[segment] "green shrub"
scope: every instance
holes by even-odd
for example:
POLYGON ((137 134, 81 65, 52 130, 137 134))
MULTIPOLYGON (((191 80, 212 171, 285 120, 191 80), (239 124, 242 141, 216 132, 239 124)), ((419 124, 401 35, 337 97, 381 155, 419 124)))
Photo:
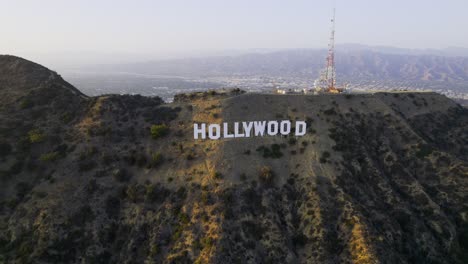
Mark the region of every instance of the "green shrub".
POLYGON ((151 135, 153 139, 157 139, 159 138, 167 135, 169 131, 169 129, 166 125, 162 124, 160 125, 152 125, 150 129, 151 131, 151 135))
POLYGON ((58 159, 60 155, 59 154, 58 152, 51 152, 43 154, 39 157, 39 160, 45 162, 54 161, 58 159))
POLYGON ((175 192, 177 193, 175 193, 179 200, 185 200, 187 197, 187 191, 185 187, 181 187, 175 192))
POLYGON ((128 186, 128 188, 126 190, 126 196, 130 201, 135 202, 137 201, 138 195, 138 191, 137 186, 133 184, 133 185, 128 186))
POLYGON ((292 242, 295 247, 301 246, 301 247, 305 245, 308 241, 308 239, 304 234, 300 233, 296 234, 292 237, 292 242))
POLYGON ((95 215, 92 209, 89 205, 84 205, 78 209, 72 216, 70 220, 75 226, 79 226, 81 227, 86 224, 86 223, 94 220, 95 219, 95 215))
POLYGON ((83 172, 91 170, 97 166, 97 164, 96 162, 92 160, 87 160, 89 161, 80 161, 78 164, 78 170, 81 172, 83 172))
POLYGON ((267 147, 263 146, 258 147, 256 150, 257 152, 261 153, 264 158, 271 158, 275 159, 276 158, 280 158, 284 155, 283 154, 280 149, 281 149, 281 146, 277 144, 272 144, 271 147, 271 149, 267 147))
POLYGON ((337 114, 334 108, 331 108, 324 111, 325 116, 326 115, 335 115, 337 114))
POLYGON ((214 179, 222 179, 223 177, 221 173, 219 172, 214 172, 212 176, 214 179))
POLYGON ((288 144, 291 145, 295 145, 297 141, 298 140, 294 137, 290 137, 288 140, 288 144))
POLYGON ((10 144, 6 142, 0 142, 0 157, 6 156, 10 154, 12 150, 12 148, 10 144))
POLYGON ((30 143, 39 143, 45 140, 45 136, 40 130, 36 129, 35 129, 28 132, 28 136, 30 143))
POLYGON ((189 218, 188 214, 181 212, 178 217, 180 222, 185 225, 189 223, 190 222, 190 218, 189 218))
POLYGON ((240 176, 240 179, 241 181, 245 181, 247 179, 247 175, 244 173, 243 172, 240 176))
POLYGON ((105 211, 109 218, 117 218, 120 212, 120 200, 116 197, 112 196, 108 196, 105 202, 105 211))
POLYGON ((15 188, 18 199, 22 199, 25 195, 29 193, 32 188, 32 186, 26 182, 20 182, 16 184, 15 188))
POLYGON ((28 98, 23 98, 25 99, 21 100, 20 105, 19 105, 21 109, 25 109, 29 108, 33 106, 33 102, 28 98))
POLYGON ((170 193, 166 188, 162 187, 158 184, 149 184, 146 186, 145 197, 145 201, 151 203, 160 202, 164 200, 170 193))
POLYGON ((214 244, 214 240, 210 237, 205 237, 201 239, 201 244, 204 246, 202 247, 208 248, 212 247, 214 244))
POLYGON ((321 158, 320 156, 320 163, 326 163, 330 157, 332 155, 329 152, 325 151, 322 154, 321 158))
POLYGON ((195 158, 193 154, 192 153, 188 153, 186 156, 186 159, 189 160, 193 160, 195 158))
POLYGON ((130 176, 125 169, 121 168, 122 169, 115 169, 112 173, 113 178, 119 182, 124 182, 129 180, 130 176))
POLYGON ((144 167, 147 163, 147 159, 145 154, 137 154, 136 157, 136 165, 139 167, 144 167))
POLYGON ((155 257, 159 252, 159 248, 157 244, 152 244, 150 248, 150 252, 149 253, 150 257, 155 257))
POLYGON ((9 170, 9 174, 14 175, 18 174, 22 171, 23 167, 23 161, 19 160, 16 160, 10 168, 9 170))
POLYGON ((65 112, 67 113, 62 114, 60 118, 62 122, 66 123, 65 124, 70 122, 73 118, 72 114, 69 112, 65 112))
POLYGON ((419 150, 416 152, 416 156, 420 159, 424 158, 432 153, 433 151, 432 147, 426 144, 423 144, 419 146, 419 150))
POLYGON ((265 166, 261 168, 259 172, 259 178, 260 182, 261 182, 265 184, 272 184, 274 180, 274 174, 271 168, 267 166, 265 166))
POLYGON ((151 164, 152 167, 157 167, 163 163, 164 159, 161 153, 157 152, 159 153, 155 153, 152 155, 151 164))
POLYGON ((245 220, 247 221, 242 221, 241 226, 243 233, 247 235, 251 236, 256 240, 260 240, 263 236, 266 230, 259 224, 251 220, 245 220))

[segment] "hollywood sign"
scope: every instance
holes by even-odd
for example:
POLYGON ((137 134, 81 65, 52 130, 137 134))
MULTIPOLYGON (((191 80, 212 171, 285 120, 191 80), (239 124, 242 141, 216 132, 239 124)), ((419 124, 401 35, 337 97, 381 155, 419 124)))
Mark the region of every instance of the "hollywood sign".
POLYGON ((292 131, 292 122, 288 120, 281 121, 258 121, 238 122, 234 122, 231 124, 224 122, 221 124, 194 123, 193 131, 194 135, 194 139, 204 139, 208 138, 214 140, 222 138, 241 138, 271 136, 281 135, 286 136, 292 133, 296 136, 302 136, 306 134, 307 125, 305 121, 295 121, 294 131, 292 131))

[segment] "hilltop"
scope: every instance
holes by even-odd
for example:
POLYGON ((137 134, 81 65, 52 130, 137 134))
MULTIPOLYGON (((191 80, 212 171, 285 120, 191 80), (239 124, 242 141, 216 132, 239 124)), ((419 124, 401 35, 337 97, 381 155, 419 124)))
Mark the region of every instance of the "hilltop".
POLYGON ((13 263, 329 263, 464 263, 468 260, 467 180, 468 170, 468 110, 444 96, 434 93, 393 93, 318 95, 282 95, 245 93, 241 90, 213 91, 177 95, 172 103, 165 103, 158 97, 119 95, 85 96, 55 73, 35 63, 14 56, 0 56, 0 166, 0 262, 13 263), (215 123, 258 120, 305 120, 309 131, 302 137, 260 137, 214 140, 193 140, 193 123, 215 123))

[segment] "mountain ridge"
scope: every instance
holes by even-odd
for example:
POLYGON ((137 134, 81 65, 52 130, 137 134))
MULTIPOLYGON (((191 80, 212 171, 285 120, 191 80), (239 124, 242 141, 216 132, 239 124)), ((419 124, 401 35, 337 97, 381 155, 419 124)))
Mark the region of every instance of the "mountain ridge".
MULTIPOLYGON (((317 75, 324 66, 326 54, 326 50, 299 49, 253 54, 246 54, 235 56, 226 56, 199 58, 167 60, 120 65, 101 65, 94 69, 103 71, 126 72, 145 74, 154 74, 204 77, 211 76, 234 76, 238 75, 247 76, 257 75, 272 76, 295 76, 300 77, 317 75)), ((337 74, 344 80, 360 78, 380 79, 385 78, 389 79, 433 81, 468 81, 468 57, 449 57, 427 54, 404 54, 399 52, 385 53, 369 49, 352 49, 336 50, 336 56, 337 74)))

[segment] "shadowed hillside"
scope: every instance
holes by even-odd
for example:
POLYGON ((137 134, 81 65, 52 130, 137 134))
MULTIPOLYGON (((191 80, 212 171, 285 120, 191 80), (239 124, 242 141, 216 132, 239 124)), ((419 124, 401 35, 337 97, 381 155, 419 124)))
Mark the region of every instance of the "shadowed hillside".
POLYGON ((173 103, 167 104, 157 97, 108 95, 97 97, 86 97, 56 74, 37 64, 12 56, 0 56, 0 192, 0 262, 11 263, 466 263, 468 259, 467 187, 468 165, 468 110, 445 97, 435 93, 391 93, 324 95, 285 95, 251 94, 238 90, 177 95, 173 103), (216 140, 193 140, 193 123, 214 123, 258 120, 305 120, 309 127, 304 137, 258 137, 216 140))

